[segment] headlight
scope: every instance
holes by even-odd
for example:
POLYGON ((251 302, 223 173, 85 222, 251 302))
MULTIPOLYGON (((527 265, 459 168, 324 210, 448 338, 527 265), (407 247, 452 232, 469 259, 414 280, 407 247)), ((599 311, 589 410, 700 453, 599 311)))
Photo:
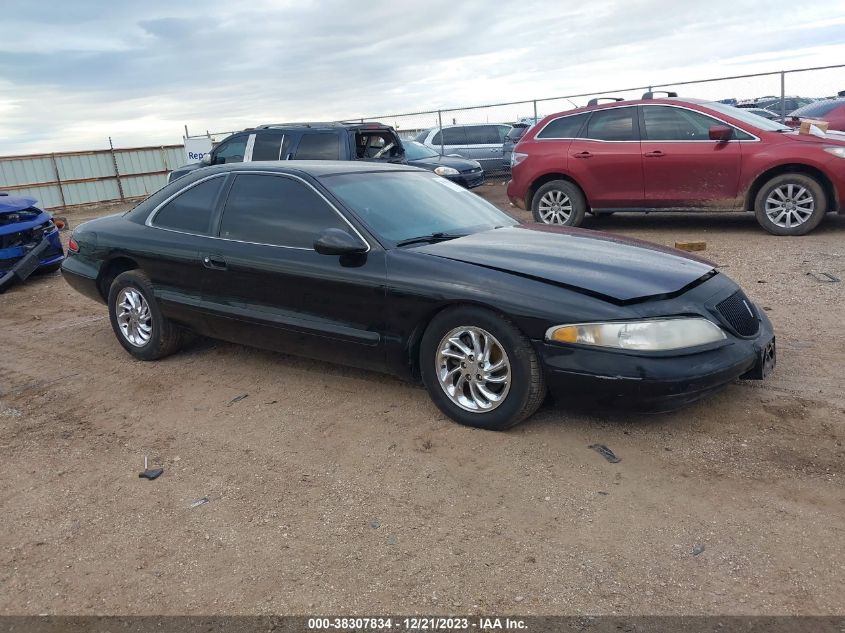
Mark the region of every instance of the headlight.
POLYGON ((511 157, 511 168, 521 163, 528 155, 524 153, 512 152, 511 157))
POLYGON ((672 318, 618 322, 577 324, 556 326, 548 329, 545 340, 564 343, 574 343, 627 350, 644 351, 666 351, 694 347, 727 339, 724 331, 712 322, 704 318, 694 317, 692 318, 672 318))
POLYGON ((834 155, 840 158, 845 158, 845 147, 825 147, 824 150, 829 153, 834 155))
POLYGON ((442 176, 458 175, 459 171, 453 168, 445 166, 438 166, 434 171, 435 174, 442 176))

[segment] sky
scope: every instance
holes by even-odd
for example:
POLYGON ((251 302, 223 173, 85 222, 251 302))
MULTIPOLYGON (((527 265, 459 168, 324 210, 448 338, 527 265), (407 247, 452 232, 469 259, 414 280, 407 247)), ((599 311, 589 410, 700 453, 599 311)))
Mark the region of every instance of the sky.
MULTIPOLYGON (((250 0, 246 1, 188 0, 1 0, 2 34, 0 41, 0 155, 104 148, 111 136, 116 148, 181 143, 186 124, 190 134, 241 129, 263 123, 304 120, 330 120, 375 116, 402 128, 432 125, 435 116, 388 117, 396 113, 514 101, 748 73, 845 63, 845 0, 784 1, 698 0, 498 0, 494 2, 439 0, 250 0)), ((681 87, 682 94, 707 98, 748 97, 780 93, 780 78, 774 77, 681 87)), ((845 72, 841 69, 788 76, 787 94, 824 97, 845 89, 845 72)), ((531 105, 447 113, 443 122, 492 120, 534 114, 531 105)), ((541 115, 585 104, 586 97, 537 104, 541 115)))

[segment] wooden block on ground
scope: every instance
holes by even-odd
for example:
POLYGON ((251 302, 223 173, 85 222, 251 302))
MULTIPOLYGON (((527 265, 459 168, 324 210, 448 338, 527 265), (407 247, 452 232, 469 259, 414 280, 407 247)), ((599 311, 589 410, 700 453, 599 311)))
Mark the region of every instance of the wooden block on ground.
POLYGON ((675 242, 675 248, 686 251, 701 251, 706 250, 706 241, 683 241, 681 242, 675 242))

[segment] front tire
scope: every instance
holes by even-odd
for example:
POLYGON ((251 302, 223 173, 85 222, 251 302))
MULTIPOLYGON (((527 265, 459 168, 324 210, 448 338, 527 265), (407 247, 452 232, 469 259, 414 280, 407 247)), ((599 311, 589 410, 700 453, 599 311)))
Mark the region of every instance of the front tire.
POLYGON ((421 341, 420 362, 422 378, 431 398, 442 412, 460 424, 491 430, 505 430, 519 423, 534 413, 541 403, 546 393, 545 381, 537 354, 526 337, 506 318, 490 311, 474 307, 460 307, 446 310, 437 315, 428 326, 421 341))
POLYGON ((564 180, 554 180, 543 185, 534 194, 531 205, 534 220, 539 223, 567 226, 580 226, 584 219, 587 208, 586 200, 582 192, 574 183, 564 180))
POLYGON ((765 183, 756 196, 754 209, 756 218, 761 227, 772 234, 782 236, 794 236, 807 234, 818 226, 827 211, 827 198, 823 188, 819 182, 810 176, 798 173, 778 175, 765 183))
POLYGON ((112 327, 118 340, 127 351, 136 358, 147 361, 156 360, 172 354, 181 347, 183 340, 183 331, 163 316, 155 298, 151 282, 143 272, 136 270, 131 270, 118 275, 113 281, 109 289, 108 302, 109 314, 112 327))

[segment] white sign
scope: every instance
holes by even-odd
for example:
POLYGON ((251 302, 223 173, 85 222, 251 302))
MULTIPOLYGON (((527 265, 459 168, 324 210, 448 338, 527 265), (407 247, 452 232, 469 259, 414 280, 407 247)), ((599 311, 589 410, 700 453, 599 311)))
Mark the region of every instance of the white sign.
POLYGON ((186 138, 184 144, 187 163, 196 163, 201 161, 204 156, 212 150, 212 140, 207 137, 201 137, 197 138, 186 138))

